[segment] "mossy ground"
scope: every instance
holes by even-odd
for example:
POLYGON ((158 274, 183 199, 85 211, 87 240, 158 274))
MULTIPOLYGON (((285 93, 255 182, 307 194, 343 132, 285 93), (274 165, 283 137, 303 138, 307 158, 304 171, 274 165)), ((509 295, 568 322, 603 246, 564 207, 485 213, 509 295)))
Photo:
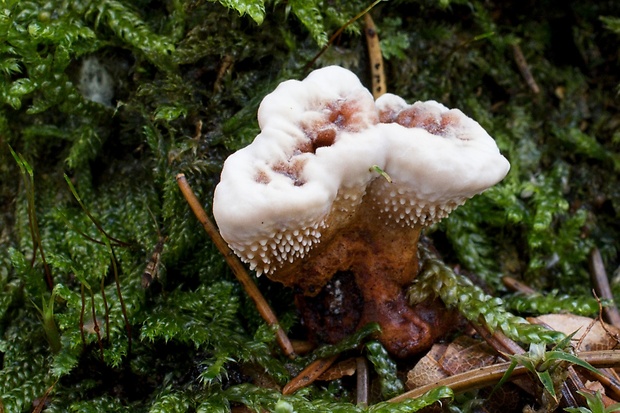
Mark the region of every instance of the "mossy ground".
MULTIPOLYGON (((0 400, 5 411, 107 411, 226 411, 236 403, 269 410, 289 408, 265 382, 283 385, 305 362, 291 362, 279 355, 272 333, 263 323, 190 212, 175 184, 176 173, 185 173, 207 210, 223 158, 257 135, 256 110, 261 98, 284 79, 305 77, 307 65, 336 30, 370 4, 360 1, 169 0, 32 1, 0 0, 0 400), (159 276, 147 290, 140 280, 156 245, 165 236, 159 276), (72 186, 85 207, 77 203, 72 186)), ((620 4, 616 1, 417 1, 380 2, 372 11, 382 42, 389 91, 410 101, 432 99, 463 110, 490 131, 513 166, 504 182, 467 203, 429 233, 447 261, 477 274, 501 296, 500 275, 516 276, 542 291, 557 291, 548 305, 591 312, 587 254, 598 246, 610 274, 619 264, 620 161, 620 4), (540 91, 526 81, 513 55, 517 44, 540 91)), ((369 85, 368 57, 359 22, 354 24, 336 39, 316 65, 338 64, 354 70, 369 85)), ((347 383, 337 382, 314 386, 286 399, 297 411, 356 411, 347 383)), ((258 282, 288 330, 300 331, 290 292, 261 278, 258 282)), ((390 371, 382 373, 381 350, 369 353, 377 372, 389 383, 390 371)), ((532 310, 520 298, 513 307, 532 310)))

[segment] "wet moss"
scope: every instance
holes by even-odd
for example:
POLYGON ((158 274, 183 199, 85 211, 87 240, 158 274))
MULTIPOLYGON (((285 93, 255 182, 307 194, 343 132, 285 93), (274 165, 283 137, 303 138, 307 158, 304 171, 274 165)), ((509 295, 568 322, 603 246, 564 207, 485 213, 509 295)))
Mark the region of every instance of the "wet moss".
MULTIPOLYGON (((277 353, 273 332, 264 325, 187 208, 173 177, 184 172, 208 210, 223 159, 257 134, 256 110, 261 99, 283 79, 304 77, 307 65, 338 28, 369 5, 361 1, 173 0, 169 1, 87 0, 4 0, 0 5, 0 401, 6 411, 29 411, 42 402, 48 411, 228 411, 234 403, 274 409, 279 399, 277 391, 246 383, 255 379, 232 380, 233 373, 250 364, 281 386, 297 368, 277 353), (37 307, 51 299, 61 344, 59 352, 50 346, 37 307), (158 275, 147 290, 141 286, 142 273, 163 238, 158 275), (9 145, 32 170, 32 186, 9 151, 9 145), (69 179, 84 206, 79 205, 64 178, 69 179), (53 279, 54 296, 46 281, 46 265, 53 279), (32 231, 35 216, 39 231, 32 231)), ((432 99, 460 108, 488 129, 513 166, 505 181, 467 203, 429 233, 447 261, 477 274, 501 296, 500 275, 518 276, 543 291, 557 291, 562 308, 571 308, 569 294, 578 306, 589 293, 587 255, 597 245, 610 272, 620 264, 618 254, 620 195, 620 116, 618 112, 620 9, 617 1, 511 1, 503 2, 418 0, 379 3, 372 11, 381 39, 386 65, 388 90, 410 101, 432 99), (521 50, 538 91, 524 77, 514 55, 515 46, 521 50)), ((342 64, 369 80, 365 45, 358 22, 339 35, 317 64, 342 64)), ((307 389, 285 400, 298 411, 359 411, 341 384, 307 389)), ((264 284, 267 298, 275 303, 286 327, 300 332, 290 293, 264 284)), ((434 400, 449 396, 439 391, 434 400)))

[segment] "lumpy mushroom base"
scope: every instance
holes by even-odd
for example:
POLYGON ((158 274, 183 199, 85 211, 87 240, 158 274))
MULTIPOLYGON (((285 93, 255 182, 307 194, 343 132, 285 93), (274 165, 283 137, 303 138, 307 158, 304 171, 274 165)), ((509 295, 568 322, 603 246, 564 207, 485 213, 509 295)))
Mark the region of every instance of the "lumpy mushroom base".
POLYGON ((447 310, 439 300, 430 300, 410 307, 405 294, 405 288, 411 284, 418 272, 418 258, 417 245, 421 228, 404 226, 394 222, 387 222, 371 207, 363 202, 345 228, 336 229, 303 259, 268 276, 296 289, 298 293, 296 300, 306 327, 317 340, 332 343, 339 341, 368 323, 377 322, 381 327, 380 340, 389 352, 397 357, 406 357, 425 350, 457 324, 457 313, 447 310))
POLYGON ((311 340, 317 342, 337 343, 354 333, 357 329, 371 322, 378 322, 382 329, 380 340, 389 352, 398 358, 404 358, 428 349, 440 338, 446 335, 457 323, 458 318, 455 312, 447 309, 439 299, 427 300, 414 306, 409 305, 402 291, 396 296, 384 301, 371 300, 365 301, 352 273, 346 272, 337 274, 316 296, 310 297, 299 293, 296 297, 296 303, 300 311, 305 326, 309 332, 311 340))

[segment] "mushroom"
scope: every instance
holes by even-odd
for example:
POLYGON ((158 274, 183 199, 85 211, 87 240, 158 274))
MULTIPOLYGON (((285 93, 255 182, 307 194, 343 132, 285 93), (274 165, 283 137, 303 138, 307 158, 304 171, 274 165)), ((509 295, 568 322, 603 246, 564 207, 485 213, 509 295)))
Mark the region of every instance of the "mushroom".
POLYGON ((295 289, 297 303, 305 323, 320 339, 334 343, 366 323, 378 322, 382 328, 380 340, 393 355, 404 357, 427 348, 454 324, 454 315, 437 302, 424 302, 412 308, 407 302, 404 291, 418 273, 417 241, 423 228, 441 219, 467 199, 500 181, 508 173, 509 163, 500 153, 494 141, 481 126, 457 109, 449 109, 434 101, 409 104, 397 96, 388 94, 375 101, 353 73, 340 67, 332 66, 316 70, 302 81, 290 80, 282 83, 262 101, 258 113, 261 132, 249 146, 236 152, 226 160, 214 196, 213 211, 222 235, 234 252, 254 270, 295 289))

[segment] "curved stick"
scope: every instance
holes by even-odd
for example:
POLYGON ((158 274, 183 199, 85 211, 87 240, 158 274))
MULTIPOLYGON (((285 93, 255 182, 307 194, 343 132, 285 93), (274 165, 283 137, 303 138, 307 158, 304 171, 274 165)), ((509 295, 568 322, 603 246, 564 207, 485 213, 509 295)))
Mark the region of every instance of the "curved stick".
POLYGON ((290 358, 294 358, 295 354, 291 343, 283 329, 279 325, 278 319, 256 285, 250 277, 241 262, 230 249, 215 226, 209 218, 186 180, 185 175, 181 173, 176 176, 179 187, 194 214, 223 256, 239 282, 240 282, 246 292, 254 302, 258 311, 264 320, 271 326, 276 326, 276 339, 283 352, 290 358))

